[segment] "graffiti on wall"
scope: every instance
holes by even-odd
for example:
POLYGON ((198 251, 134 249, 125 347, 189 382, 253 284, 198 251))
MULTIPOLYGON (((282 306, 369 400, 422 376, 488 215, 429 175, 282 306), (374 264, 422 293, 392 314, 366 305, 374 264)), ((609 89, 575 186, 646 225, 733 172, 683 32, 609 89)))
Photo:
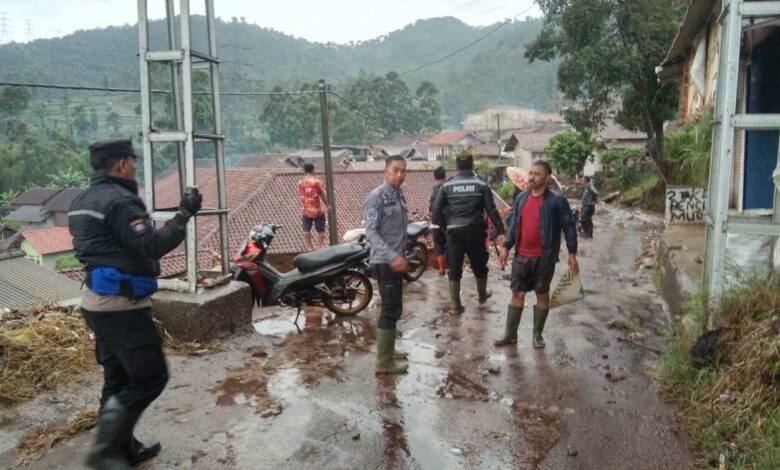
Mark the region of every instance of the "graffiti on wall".
POLYGON ((707 189, 695 187, 668 187, 666 194, 666 222, 669 224, 697 224, 704 223, 704 215, 706 214, 707 194, 707 189))

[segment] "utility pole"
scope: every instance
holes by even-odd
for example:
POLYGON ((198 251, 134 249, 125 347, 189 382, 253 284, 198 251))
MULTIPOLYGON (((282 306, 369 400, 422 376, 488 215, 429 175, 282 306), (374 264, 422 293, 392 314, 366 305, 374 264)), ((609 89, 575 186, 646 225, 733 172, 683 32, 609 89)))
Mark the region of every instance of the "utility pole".
POLYGON ((9 42, 10 38, 10 19, 8 15, 8 12, 0 11, 0 44, 9 42))
POLYGON ((498 113, 497 115, 496 113, 497 125, 497 136, 498 154, 499 159, 501 156, 502 147, 501 142, 501 132, 500 117, 500 113, 498 113))
POLYGON ((32 23, 30 19, 26 19, 26 29, 27 41, 30 42, 32 41, 33 32, 33 28, 32 23))
POLYGON ((336 210, 336 204, 334 191, 333 168, 331 154, 328 117, 327 90, 324 79, 319 79, 319 85, 320 107, 321 114, 322 134, 327 197, 329 206, 328 217, 328 221, 330 241, 332 247, 338 243, 338 236, 336 210))

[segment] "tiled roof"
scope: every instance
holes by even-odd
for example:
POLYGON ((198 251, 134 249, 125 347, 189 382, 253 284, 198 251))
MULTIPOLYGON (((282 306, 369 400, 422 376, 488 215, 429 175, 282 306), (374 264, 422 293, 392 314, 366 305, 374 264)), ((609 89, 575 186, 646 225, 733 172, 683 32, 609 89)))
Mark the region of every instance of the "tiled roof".
POLYGON ((40 206, 22 206, 17 208, 5 217, 6 220, 20 222, 37 223, 45 221, 50 216, 50 212, 40 206))
POLYGON ((486 143, 482 144, 473 145, 469 147, 469 151, 473 152, 481 156, 494 157, 499 156, 498 143, 486 143))
POLYGON ((41 255, 59 253, 73 250, 73 240, 68 227, 52 227, 38 230, 23 231, 22 235, 27 242, 41 255))
POLYGON ((78 188, 66 188, 47 202, 44 206, 45 209, 54 212, 68 212, 74 199, 82 193, 84 189, 78 188))
POLYGON ((232 168, 265 168, 263 169, 293 168, 298 166, 293 161, 289 160, 289 154, 283 153, 273 153, 269 154, 246 155, 232 168))
POLYGON ((80 283, 84 281, 85 276, 85 272, 83 267, 73 267, 75 268, 60 269, 55 271, 60 274, 67 277, 72 280, 80 283))
MULTIPOLYGON (((357 162, 351 162, 349 170, 354 171, 384 171, 385 167, 385 161, 361 162, 355 161, 357 162)), ((442 165, 442 162, 416 161, 407 161, 406 166, 407 171, 416 170, 432 170, 442 165)))
POLYGON ((78 298, 81 294, 79 283, 46 268, 20 255, 0 260, 0 308, 25 308, 41 304, 54 303, 78 298))
MULTIPOLYGON (((231 254, 235 252, 245 240, 250 230, 254 227, 263 223, 273 223, 282 225, 283 229, 278 232, 270 249, 270 253, 298 253, 304 251, 302 232, 300 226, 300 203, 295 186, 301 175, 295 174, 275 174, 271 181, 246 204, 231 214, 229 225, 229 243, 231 254)), ((378 171, 335 172, 334 181, 339 231, 339 235, 362 224, 364 199, 372 190, 384 181, 383 173, 378 171)), ((407 172, 404 189, 411 217, 416 220, 423 220, 427 218, 430 192, 435 183, 430 170, 412 170, 407 172)), ((215 236, 205 242, 204 248, 216 249, 219 239, 215 236)))
MULTIPOLYGON (((225 170, 227 204, 228 208, 236 208, 245 201, 269 179, 271 174, 268 170, 243 168, 225 170)), ((180 199, 179 176, 177 171, 155 182, 155 204, 157 208, 173 208, 178 206, 180 199)), ((196 173, 196 182, 199 190, 203 197, 203 208, 216 208, 218 204, 216 173, 214 168, 197 168, 196 173)), ((218 218, 214 216, 199 216, 197 220, 198 234, 199 239, 203 239, 206 235, 218 226, 218 218)), ((144 196, 143 189, 139 193, 144 196)))
POLYGON ((598 133, 600 138, 607 141, 612 140, 647 140, 647 134, 643 132, 631 131, 624 128, 611 119, 605 121, 603 126, 598 133))
POLYGON ((8 206, 13 209, 26 205, 35 206, 42 206, 63 190, 56 188, 31 188, 18 195, 8 206))
POLYGON ((460 130, 458 131, 453 131, 443 132, 433 136, 428 139, 427 142, 428 144, 437 145, 449 145, 454 144, 461 140, 470 134, 474 134, 472 131, 464 130, 460 130))
POLYGON ((522 133, 513 133, 518 140, 518 146, 521 146, 525 150, 531 152, 543 152, 546 148, 552 138, 557 133, 540 133, 536 132, 522 133))

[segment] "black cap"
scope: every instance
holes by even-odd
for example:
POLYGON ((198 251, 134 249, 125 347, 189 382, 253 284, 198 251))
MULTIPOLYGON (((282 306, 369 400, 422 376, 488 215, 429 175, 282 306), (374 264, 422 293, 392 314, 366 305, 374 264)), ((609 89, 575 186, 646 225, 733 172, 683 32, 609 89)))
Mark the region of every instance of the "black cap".
POLYGON ((459 170, 469 170, 473 168, 473 158, 472 154, 468 153, 463 153, 456 156, 455 161, 456 159, 456 168, 459 170))
POLYGON ((109 161, 116 158, 125 158, 131 156, 138 159, 138 157, 130 140, 124 139, 113 139, 95 142, 89 146, 90 156, 90 162, 93 169, 99 169, 109 161))

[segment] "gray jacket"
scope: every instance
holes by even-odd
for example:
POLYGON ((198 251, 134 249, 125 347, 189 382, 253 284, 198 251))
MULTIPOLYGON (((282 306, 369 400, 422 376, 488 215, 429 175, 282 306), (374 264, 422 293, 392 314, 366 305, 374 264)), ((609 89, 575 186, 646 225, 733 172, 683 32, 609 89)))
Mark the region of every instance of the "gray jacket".
POLYGON ((388 264, 397 257, 404 255, 406 242, 406 233, 408 222, 407 205, 402 190, 393 188, 386 182, 374 189, 367 197, 364 203, 364 225, 367 239, 371 246, 370 264, 388 264))

